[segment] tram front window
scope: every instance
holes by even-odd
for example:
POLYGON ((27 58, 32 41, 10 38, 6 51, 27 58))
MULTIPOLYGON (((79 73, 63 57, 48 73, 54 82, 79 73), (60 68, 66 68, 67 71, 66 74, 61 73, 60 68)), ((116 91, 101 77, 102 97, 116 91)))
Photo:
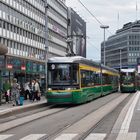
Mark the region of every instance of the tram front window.
POLYGON ((71 64, 50 64, 49 66, 48 81, 49 86, 61 86, 65 85, 63 86, 77 85, 78 83, 78 71, 74 69, 73 68, 71 64))
POLYGON ((134 81, 134 75, 133 74, 125 75, 126 74, 122 75, 122 82, 124 85, 128 85, 133 83, 134 81))

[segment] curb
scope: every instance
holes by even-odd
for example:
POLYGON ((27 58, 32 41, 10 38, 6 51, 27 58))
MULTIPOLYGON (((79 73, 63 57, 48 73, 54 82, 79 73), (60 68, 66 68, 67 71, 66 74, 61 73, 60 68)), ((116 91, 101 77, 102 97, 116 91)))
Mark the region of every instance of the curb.
POLYGON ((32 105, 32 103, 27 105, 14 107, 15 108, 9 108, 11 109, 7 108, 9 109, 5 109, 1 111, 0 112, 0 119, 11 116, 17 114, 18 114, 29 111, 35 109, 47 106, 47 100, 42 102, 37 103, 33 103, 32 105))

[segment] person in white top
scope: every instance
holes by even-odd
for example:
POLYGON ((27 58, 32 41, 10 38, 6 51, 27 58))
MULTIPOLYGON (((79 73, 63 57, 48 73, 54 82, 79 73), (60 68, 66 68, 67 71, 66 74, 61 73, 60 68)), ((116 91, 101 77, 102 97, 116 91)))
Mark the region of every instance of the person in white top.
POLYGON ((33 102, 36 98, 36 100, 40 100, 39 94, 40 92, 39 82, 38 84, 37 80, 33 80, 32 83, 32 98, 33 102))
POLYGON ((27 100, 28 99, 28 95, 30 100, 30 90, 31 90, 29 86, 29 82, 27 81, 24 86, 25 93, 24 100, 27 100))

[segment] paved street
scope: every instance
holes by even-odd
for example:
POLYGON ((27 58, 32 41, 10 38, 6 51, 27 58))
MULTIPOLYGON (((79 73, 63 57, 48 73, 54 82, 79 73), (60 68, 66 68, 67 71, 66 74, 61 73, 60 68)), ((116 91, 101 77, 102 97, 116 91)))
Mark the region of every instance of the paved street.
MULTIPOLYGON (((108 107, 105 110, 105 106, 116 100, 120 100, 119 98, 125 97, 125 99, 114 109, 104 117, 102 119, 97 125, 92 128, 88 136, 83 139, 88 140, 140 140, 140 91, 135 94, 131 94, 130 96, 126 96, 129 94, 112 94, 95 100, 89 103, 76 106, 71 106, 69 109, 67 105, 63 106, 58 106, 47 111, 46 112, 55 110, 59 110, 59 112, 50 115, 33 121, 28 123, 6 131, 0 134, 0 140, 40 140, 38 139, 44 140, 48 139, 49 140, 78 140, 80 135, 85 133, 80 133, 84 130, 85 131, 90 125, 92 126, 94 121, 98 120, 99 110, 100 109, 102 113, 100 115, 107 111, 108 107), (101 110, 102 106, 104 111, 101 110)), ((114 106, 114 103, 111 105, 110 106, 114 106)))
MULTIPOLYGON (((36 140, 41 137, 45 140, 45 139, 66 140, 71 140, 72 138, 76 138, 81 133, 90 127, 92 127, 93 123, 95 123, 102 117, 100 116, 104 116, 103 114, 108 112, 107 110, 112 107, 116 103, 120 101, 119 100, 125 98, 129 95, 127 94, 122 95, 118 93, 112 94, 95 100, 92 102, 85 104, 84 104, 77 106, 71 106, 70 108, 66 108, 69 107, 67 105, 63 106, 58 106, 53 109, 48 110, 47 112, 51 111, 52 110, 59 110, 61 111, 55 114, 50 114, 50 115, 20 126, 9 130, 5 132, 4 132, 0 135, 2 140, 5 140, 5 138, 8 140, 22 140, 22 139, 26 140, 30 139, 31 140, 36 140), (87 123, 86 119, 87 120, 89 121, 87 123), (104 111, 101 110, 103 109, 104 111), (99 115, 100 117, 97 116, 99 115), (59 135, 57 134, 60 133, 59 135)), ((93 134, 91 134, 90 137, 93 137, 93 134)))

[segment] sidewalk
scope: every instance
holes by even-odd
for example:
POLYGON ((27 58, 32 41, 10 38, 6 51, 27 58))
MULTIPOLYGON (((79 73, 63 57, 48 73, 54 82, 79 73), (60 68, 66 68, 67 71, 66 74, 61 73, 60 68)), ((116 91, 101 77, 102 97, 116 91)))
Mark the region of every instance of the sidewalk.
POLYGON ((41 96, 41 100, 40 101, 36 101, 32 102, 28 99, 29 100, 24 100, 23 106, 12 106, 12 102, 3 104, 0 106, 0 115, 2 115, 6 113, 19 110, 28 108, 41 105, 47 103, 47 101, 45 97, 43 96, 41 96))

